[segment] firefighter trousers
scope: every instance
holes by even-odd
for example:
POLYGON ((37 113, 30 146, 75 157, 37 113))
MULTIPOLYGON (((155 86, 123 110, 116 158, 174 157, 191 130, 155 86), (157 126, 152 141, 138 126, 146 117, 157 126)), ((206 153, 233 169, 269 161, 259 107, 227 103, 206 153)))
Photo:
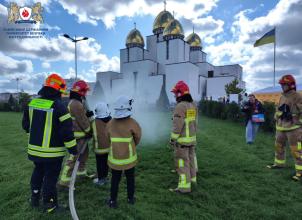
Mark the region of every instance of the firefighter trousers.
MULTIPOLYGON (((79 155, 70 155, 68 159, 65 162, 64 166, 60 179, 60 184, 64 185, 69 184, 71 177, 76 161, 76 160, 79 155)), ((86 163, 89 155, 89 151, 88 144, 87 144, 86 148, 81 157, 78 171, 77 175, 85 175, 87 174, 86 169, 86 163)), ((78 154, 80 153, 82 148, 84 147, 85 139, 77 139, 77 146, 78 154)))
POLYGON ((286 161, 285 160, 285 150, 287 141, 290 147, 291 153, 294 159, 295 163, 295 167, 296 173, 301 174, 302 174, 302 149, 301 145, 302 137, 302 128, 300 128, 290 131, 276 131, 275 150, 275 159, 274 164, 278 165, 279 166, 284 166, 286 161))
MULTIPOLYGON (((117 170, 111 169, 112 174, 111 183, 111 191, 110 189, 111 194, 110 196, 112 201, 116 201, 118 196, 118 191, 119 185, 123 171, 121 170, 117 170)), ((124 171, 126 177, 127 187, 127 195, 130 200, 134 198, 135 188, 135 167, 132 168, 124 171)))
POLYGON ((187 146, 177 145, 175 148, 175 164, 176 170, 179 176, 178 187, 178 189, 182 192, 191 192, 191 182, 196 182, 196 161, 195 146, 187 146))
POLYGON ((105 178, 107 178, 108 174, 108 168, 109 170, 107 162, 108 158, 108 153, 104 153, 106 154, 97 154, 95 155, 96 157, 97 176, 99 180, 105 178))
POLYGON ((43 196, 43 202, 45 203, 49 203, 52 199, 55 204, 57 204, 57 193, 56 184, 61 170, 62 160, 63 159, 59 159, 51 162, 34 162, 35 167, 34 168, 31 178, 31 184, 32 198, 40 199, 41 192, 42 190, 43 196))

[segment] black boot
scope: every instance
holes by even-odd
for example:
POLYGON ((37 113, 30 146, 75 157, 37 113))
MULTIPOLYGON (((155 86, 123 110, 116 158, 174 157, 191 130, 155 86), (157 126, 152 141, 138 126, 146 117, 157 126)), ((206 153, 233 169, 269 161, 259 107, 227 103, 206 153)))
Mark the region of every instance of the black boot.
POLYGON ((57 211, 58 205, 56 199, 52 198, 51 199, 44 201, 44 211, 47 213, 53 213, 57 211))
POLYGON ((40 191, 38 190, 32 190, 32 194, 31 196, 30 203, 33 208, 35 208, 39 207, 40 193, 40 191))
POLYGON ((117 207, 117 201, 114 201, 110 199, 108 199, 107 201, 106 199, 106 204, 111 208, 112 208, 116 209, 117 207))
POLYGON ((128 198, 127 202, 128 200, 128 204, 134 205, 136 201, 137 200, 133 197, 134 198, 128 198))

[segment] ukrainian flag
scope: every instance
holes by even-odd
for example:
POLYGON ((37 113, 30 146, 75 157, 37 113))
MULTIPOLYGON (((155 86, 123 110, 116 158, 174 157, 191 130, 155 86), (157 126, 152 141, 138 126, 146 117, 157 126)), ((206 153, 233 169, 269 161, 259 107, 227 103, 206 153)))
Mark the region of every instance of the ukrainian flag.
POLYGON ((265 44, 274 43, 275 41, 275 28, 273 29, 272 30, 268 32, 254 43, 254 47, 257 47, 265 44))

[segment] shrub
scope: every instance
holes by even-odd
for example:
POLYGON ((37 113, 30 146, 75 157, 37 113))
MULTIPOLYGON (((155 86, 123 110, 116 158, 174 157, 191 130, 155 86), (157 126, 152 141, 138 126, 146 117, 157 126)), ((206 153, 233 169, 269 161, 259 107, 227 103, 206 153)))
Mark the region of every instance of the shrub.
POLYGON ((274 118, 275 110, 275 104, 271 102, 265 102, 264 101, 263 106, 265 110, 265 121, 261 126, 264 131, 273 132, 275 131, 275 122, 274 118))
MULTIPOLYGON (((241 109, 239 105, 233 102, 233 103, 226 104, 219 102, 216 101, 202 100, 199 105, 200 112, 204 115, 209 117, 216 118, 224 120, 228 119, 229 120, 237 122, 244 122, 244 115, 241 111, 241 109)), ((275 123, 274 119, 275 107, 274 103, 266 102, 263 105, 265 112, 265 121, 261 126, 261 128, 265 131, 274 132, 275 128, 275 123)))

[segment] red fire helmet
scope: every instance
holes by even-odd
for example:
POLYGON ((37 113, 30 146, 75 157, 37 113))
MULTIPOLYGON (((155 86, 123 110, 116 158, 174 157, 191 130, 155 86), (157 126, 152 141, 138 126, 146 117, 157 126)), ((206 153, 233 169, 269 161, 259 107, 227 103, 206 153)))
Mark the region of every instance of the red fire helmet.
POLYGON ((292 76, 294 75, 288 74, 283 76, 282 76, 280 80, 279 79, 279 84, 284 85, 284 84, 288 85, 290 89, 296 89, 296 81, 294 77, 292 76))
POLYGON ((187 84, 183 81, 178 81, 171 91, 172 92, 175 94, 176 98, 183 96, 186 94, 187 94, 191 93, 189 92, 189 88, 187 84))
POLYGON ((75 92, 82 96, 86 96, 87 92, 88 90, 89 92, 89 86, 84 80, 80 80, 76 82, 75 82, 72 87, 71 91, 75 92))
POLYGON ((51 74, 47 77, 45 81, 44 86, 53 88, 54 89, 61 92, 62 93, 66 93, 66 88, 67 88, 65 80, 60 76, 58 74, 54 73, 51 74))

